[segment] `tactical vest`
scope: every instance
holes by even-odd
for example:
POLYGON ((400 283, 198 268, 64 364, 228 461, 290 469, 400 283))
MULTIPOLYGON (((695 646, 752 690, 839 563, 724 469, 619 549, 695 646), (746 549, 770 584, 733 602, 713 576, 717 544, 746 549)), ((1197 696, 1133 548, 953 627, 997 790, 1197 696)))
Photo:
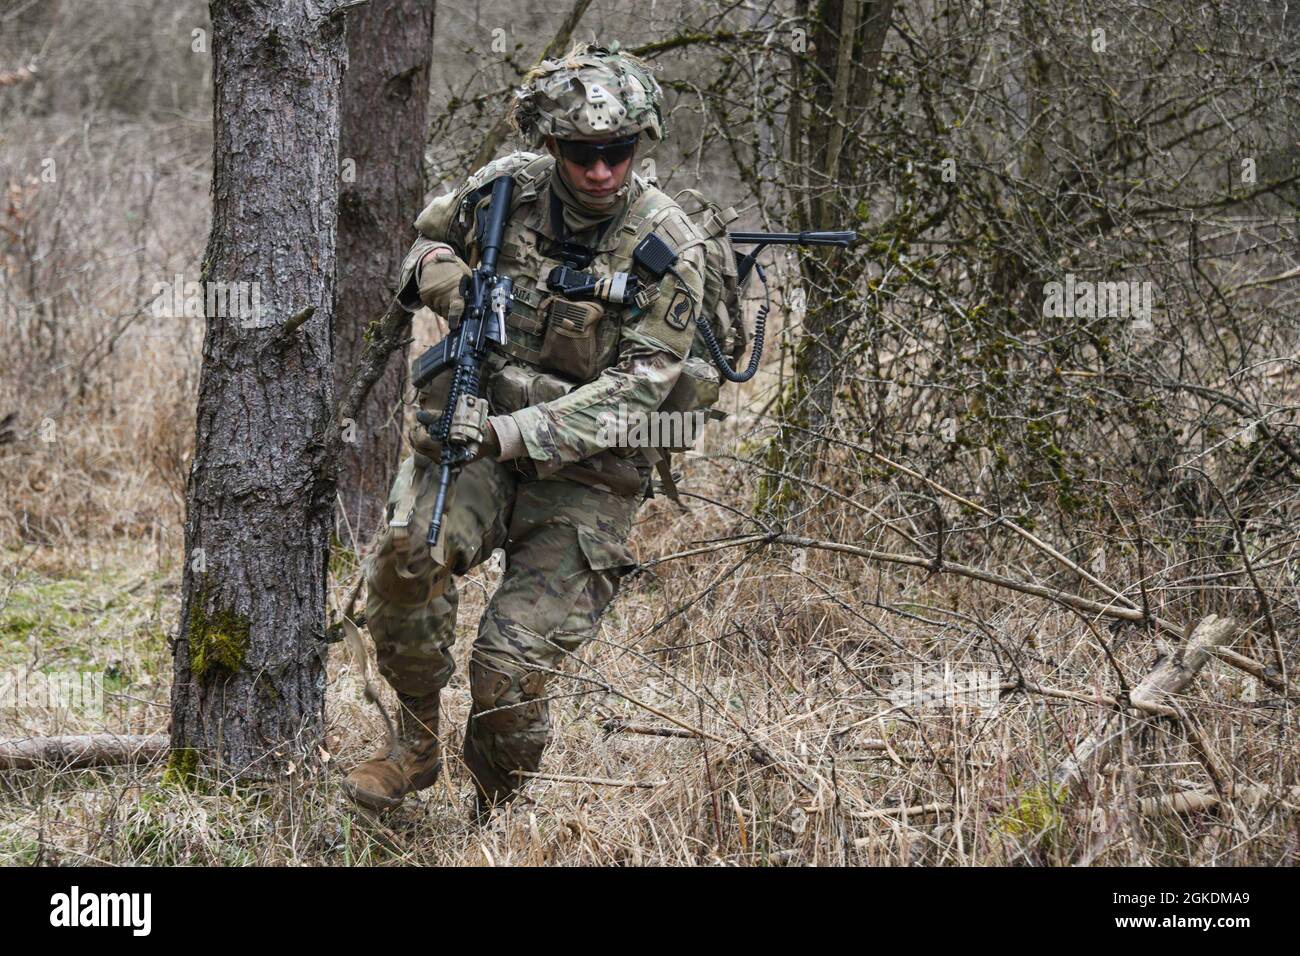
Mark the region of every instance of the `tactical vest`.
MULTIPOLYGON (((634 306, 568 301, 547 290, 547 277, 559 262, 553 256, 554 232, 546 182, 554 167, 553 156, 519 152, 494 161, 474 175, 462 190, 431 202, 416 223, 417 230, 430 239, 464 236, 464 248, 458 250, 473 267, 477 259, 473 192, 502 174, 512 174, 517 186, 497 266, 499 272, 512 277, 514 300, 507 322, 507 340, 501 353, 490 356, 485 386, 493 414, 506 414, 553 399, 594 379, 617 363, 623 324, 631 318, 634 306)), ((594 256, 582 271, 607 279, 633 270, 632 252, 640 240, 656 229, 678 250, 702 243, 699 235, 685 232, 671 212, 681 209, 674 200, 634 173, 626 212, 601 233, 592 248, 594 256)), ((627 494, 639 492, 650 467, 664 459, 655 449, 613 449, 559 471, 559 475, 627 494)), ((717 397, 718 375, 709 363, 693 353, 686 361, 680 383, 662 407, 689 411, 709 405, 717 397)), ((420 397, 424 408, 440 411, 447 382, 435 380, 420 397)), ((536 476, 531 461, 520 458, 511 465, 527 477, 536 476)), ((671 476, 661 467, 666 483, 671 486, 671 476)))

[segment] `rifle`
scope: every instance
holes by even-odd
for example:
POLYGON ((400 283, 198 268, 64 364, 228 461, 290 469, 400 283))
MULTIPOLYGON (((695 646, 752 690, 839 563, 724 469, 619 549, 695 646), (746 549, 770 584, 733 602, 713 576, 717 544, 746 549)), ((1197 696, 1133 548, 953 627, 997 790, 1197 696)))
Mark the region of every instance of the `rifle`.
POLYGON ((431 550, 439 538, 451 477, 471 459, 474 446, 483 439, 489 408, 481 393, 482 366, 492 346, 506 344, 506 317, 513 299, 513 279, 497 274, 496 267, 514 188, 514 178, 505 174, 479 190, 479 197, 490 192, 489 204, 477 212, 480 258, 476 268, 461 280, 460 292, 465 306, 456 328, 438 344, 425 351, 412 366, 412 384, 420 389, 449 368, 454 370, 442 416, 436 425, 429 426, 430 435, 442 445, 439 484, 427 537, 431 550))
POLYGON ((858 241, 859 237, 852 231, 807 231, 798 233, 729 233, 729 239, 733 245, 756 245, 755 249, 737 260, 738 284, 742 289, 750 272, 756 265, 756 259, 759 253, 769 245, 791 244, 795 245, 847 247, 858 241))

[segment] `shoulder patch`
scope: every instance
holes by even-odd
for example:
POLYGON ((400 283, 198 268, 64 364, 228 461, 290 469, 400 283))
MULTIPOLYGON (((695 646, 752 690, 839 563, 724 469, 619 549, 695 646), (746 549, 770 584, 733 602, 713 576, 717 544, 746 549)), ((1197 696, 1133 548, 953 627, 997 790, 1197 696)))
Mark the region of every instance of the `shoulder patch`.
POLYGON ((684 330, 693 318, 691 300, 687 291, 681 288, 677 288, 674 296, 665 314, 665 320, 669 326, 678 331, 684 330))

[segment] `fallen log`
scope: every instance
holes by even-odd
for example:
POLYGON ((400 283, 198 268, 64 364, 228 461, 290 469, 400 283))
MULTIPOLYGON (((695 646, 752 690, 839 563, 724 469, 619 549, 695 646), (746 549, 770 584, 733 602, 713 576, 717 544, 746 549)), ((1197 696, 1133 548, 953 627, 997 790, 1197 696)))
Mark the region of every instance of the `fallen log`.
MULTIPOLYGON (((1210 614, 1198 624, 1186 644, 1158 660, 1155 666, 1130 694, 1130 701, 1134 707, 1148 713, 1164 716, 1178 716, 1177 710, 1164 703, 1163 699, 1182 692, 1211 657, 1215 648, 1227 643, 1236 631, 1235 621, 1210 614)), ((1073 748, 1072 756, 1057 768, 1051 779, 1052 789, 1061 795, 1072 791, 1093 771, 1108 763, 1118 746, 1121 732, 1109 729, 1110 718, 1100 724, 1094 732, 1073 748)))
POLYGON ((0 770, 27 770, 42 767, 61 769, 80 769, 89 767, 119 765, 156 759, 168 751, 170 742, 168 734, 136 735, 120 735, 104 733, 0 740, 0 770))
POLYGON ((1220 647, 1214 649, 1213 653, 1221 660, 1252 676, 1273 690, 1286 694, 1293 693, 1294 689, 1287 686, 1275 671, 1229 648, 1220 647))
MULTIPOLYGON (((1205 811, 1217 808, 1224 800, 1219 794, 1208 791, 1183 791, 1163 796, 1140 798, 1138 809, 1141 816, 1173 816, 1205 811)), ((1279 794, 1267 787, 1255 785, 1234 786, 1230 784, 1225 787, 1226 795, 1235 802, 1247 807, 1255 807, 1275 797, 1282 808, 1295 812, 1300 801, 1300 786, 1285 787, 1279 794)))

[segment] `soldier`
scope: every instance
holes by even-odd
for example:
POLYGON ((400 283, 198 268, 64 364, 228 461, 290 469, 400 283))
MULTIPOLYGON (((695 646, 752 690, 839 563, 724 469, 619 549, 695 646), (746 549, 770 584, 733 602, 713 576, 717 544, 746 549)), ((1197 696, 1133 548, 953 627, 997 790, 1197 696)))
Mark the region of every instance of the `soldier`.
MULTIPOLYGON (((410 310, 422 303, 454 322, 462 306, 457 289, 477 251, 473 212, 479 187, 506 173, 515 179, 514 200, 497 269, 514 280, 515 301, 508 319, 507 342, 485 373, 491 418, 476 458, 456 477, 439 540, 431 553, 424 540, 435 495, 439 445, 422 426, 412 436, 413 455, 404 461, 387 502, 386 523, 367 558, 367 622, 382 674, 400 695, 400 735, 393 747, 354 768, 343 786, 359 803, 384 810, 435 781, 441 765, 438 737, 439 694, 450 678, 458 598, 456 580, 502 547, 506 556, 504 575, 480 621, 468 668, 472 707, 464 740, 464 758, 477 786, 479 816, 514 796, 527 771, 537 771, 549 732, 547 685, 588 639, 635 560, 626 545, 636 511, 649 490, 653 452, 610 446, 609 424, 620 412, 652 414, 672 391, 692 346, 705 271, 700 235, 678 205, 631 169, 643 139, 659 141, 664 133, 660 87, 644 62, 620 50, 579 45, 564 59, 544 61, 527 76, 513 106, 514 125, 546 151, 514 153, 476 172, 460 190, 432 201, 414 223, 420 235, 404 262, 398 299, 410 310), (661 279, 640 275, 641 301, 632 307, 609 301, 572 301, 548 290, 547 277, 561 263, 619 284, 635 273, 632 251, 652 230, 678 253, 676 270, 661 279)), ((419 394, 421 425, 437 422, 448 383, 436 380, 419 394)))

